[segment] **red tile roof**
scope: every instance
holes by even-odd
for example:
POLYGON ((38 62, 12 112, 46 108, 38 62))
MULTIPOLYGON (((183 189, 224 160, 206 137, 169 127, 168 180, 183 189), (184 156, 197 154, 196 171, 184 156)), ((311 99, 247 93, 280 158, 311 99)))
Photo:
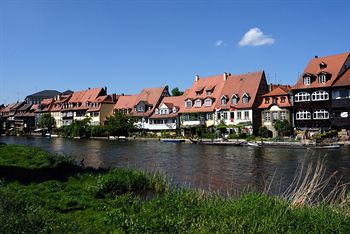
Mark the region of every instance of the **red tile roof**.
POLYGON ((225 109, 233 108, 238 109, 244 109, 248 108, 248 109, 252 108, 259 90, 260 85, 265 78, 264 71, 255 72, 239 75, 229 76, 226 82, 221 93, 220 98, 225 95, 229 98, 229 99, 226 105, 221 105, 221 100, 216 102, 216 108, 225 109), (242 101, 244 94, 248 94, 249 98, 247 103, 243 103, 242 101), (232 104, 231 100, 234 95, 238 97, 238 101, 237 104, 232 104))
POLYGON ((131 113, 129 113, 133 116, 137 116, 142 117, 144 116, 149 117, 154 111, 157 105, 160 101, 164 92, 167 92, 167 87, 165 86, 166 87, 154 88, 147 88, 143 89, 140 93, 136 95, 124 96, 120 96, 115 106, 114 105, 114 110, 120 110, 131 109, 131 113), (141 102, 142 101, 148 104, 153 107, 151 109, 146 111, 147 112, 139 112, 139 113, 135 111, 135 106, 141 102))
POLYGON ((333 86, 333 87, 350 86, 350 67, 349 67, 346 72, 342 74, 339 78, 339 79, 336 80, 333 86))
POLYGON ((186 96, 184 95, 180 96, 176 96, 164 97, 161 103, 160 104, 157 108, 158 108, 164 104, 170 109, 174 108, 175 106, 177 110, 174 114, 171 109, 171 113, 169 114, 154 114, 149 117, 153 119, 158 118, 172 118, 176 117, 181 110, 183 107, 184 109, 184 103, 186 96))
POLYGON ((294 87, 293 86, 292 90, 301 89, 320 88, 333 86, 332 85, 337 78, 344 64, 348 58, 350 54, 350 52, 346 52, 346 53, 316 58, 311 59, 304 71, 304 72, 298 80, 294 87), (310 85, 304 85, 304 75, 311 75, 317 77, 321 73, 329 74, 332 76, 328 79, 326 83, 320 83, 314 79, 310 85), (321 68, 320 64, 325 63, 326 67, 321 68))
MULTIPOLYGON (((193 83, 192 87, 186 90, 184 94, 184 100, 181 106, 180 113, 184 113, 207 112, 212 112, 215 110, 215 106, 216 102, 220 99, 221 92, 225 82, 224 79, 224 73, 219 75, 213 76, 201 78, 201 77, 193 83), (203 101, 201 107, 194 107, 194 102, 191 108, 185 108, 185 100, 194 100, 198 99, 203 100, 211 97, 212 101, 212 106, 205 106, 203 101), (207 94, 207 91, 211 91, 211 93, 207 94), (198 95, 199 90, 202 92, 198 95)), ((227 73, 227 77, 231 76, 227 73)))

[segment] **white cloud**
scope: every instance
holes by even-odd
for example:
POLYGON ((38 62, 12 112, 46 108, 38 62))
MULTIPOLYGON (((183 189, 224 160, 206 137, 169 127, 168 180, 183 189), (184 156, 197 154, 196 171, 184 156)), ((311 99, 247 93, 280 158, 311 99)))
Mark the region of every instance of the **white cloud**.
POLYGON ((223 40, 219 40, 215 42, 215 47, 225 46, 226 45, 223 40))
POLYGON ((251 28, 249 31, 244 34, 243 38, 239 41, 238 45, 241 46, 259 46, 271 44, 274 44, 275 40, 270 36, 268 35, 264 35, 264 34, 259 28, 255 27, 256 28, 251 28))

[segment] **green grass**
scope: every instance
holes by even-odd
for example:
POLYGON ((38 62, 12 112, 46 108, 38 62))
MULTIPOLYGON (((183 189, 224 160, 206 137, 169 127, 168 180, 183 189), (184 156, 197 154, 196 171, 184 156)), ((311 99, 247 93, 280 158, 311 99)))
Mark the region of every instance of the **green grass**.
POLYGON ((71 162, 72 172, 63 181, 61 177, 57 179, 51 176, 47 180, 22 183, 21 177, 17 180, 12 176, 8 179, 8 174, 3 172, 2 167, 8 167, 37 170, 53 169, 61 165, 55 161, 56 156, 40 150, 22 146, 9 145, 0 147, 0 224, 0 233, 46 233, 50 232, 59 233, 103 233, 107 232, 120 233, 231 233, 350 233, 350 218, 346 209, 327 205, 315 207, 304 206, 294 207, 284 200, 258 193, 248 192, 239 197, 223 197, 213 194, 204 194, 197 191, 179 188, 170 190, 169 182, 161 174, 150 174, 137 170, 129 169, 98 170, 78 168, 71 162))

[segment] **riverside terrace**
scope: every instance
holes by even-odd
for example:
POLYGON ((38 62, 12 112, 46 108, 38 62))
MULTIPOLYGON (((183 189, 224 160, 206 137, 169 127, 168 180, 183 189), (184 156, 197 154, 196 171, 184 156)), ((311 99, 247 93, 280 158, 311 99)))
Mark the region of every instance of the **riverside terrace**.
POLYGON ((267 84, 264 71, 252 72, 239 75, 228 73, 206 77, 195 76, 195 80, 191 87, 185 90, 183 95, 177 98, 168 98, 170 94, 167 86, 156 88, 145 88, 139 94, 129 95, 107 94, 107 88, 97 88, 71 92, 60 93, 53 97, 49 98, 40 97, 40 93, 48 94, 45 92, 39 92, 35 94, 35 100, 41 100, 40 104, 33 104, 27 101, 0 106, 1 131, 6 133, 17 132, 31 133, 38 128, 37 121, 41 114, 50 113, 55 119, 55 127, 59 128, 86 117, 92 117, 92 125, 105 125, 108 116, 112 115, 115 111, 121 111, 127 115, 137 118, 137 128, 146 131, 157 132, 166 130, 176 132, 181 131, 183 135, 193 135, 197 127, 211 128, 224 123, 231 132, 238 126, 247 134, 257 134, 260 126, 267 126, 275 133, 273 123, 277 120, 288 120, 291 126, 297 129, 307 131, 321 131, 333 129, 339 130, 344 129, 350 130, 350 111, 349 107, 350 93, 350 52, 340 54, 313 58, 309 62, 304 71, 294 86, 277 94, 273 89, 277 86, 283 89, 286 85, 267 84), (288 100, 288 110, 281 110, 284 100, 288 100), (270 98, 273 102, 267 103, 270 98), (26 107, 24 112, 22 106, 26 107))

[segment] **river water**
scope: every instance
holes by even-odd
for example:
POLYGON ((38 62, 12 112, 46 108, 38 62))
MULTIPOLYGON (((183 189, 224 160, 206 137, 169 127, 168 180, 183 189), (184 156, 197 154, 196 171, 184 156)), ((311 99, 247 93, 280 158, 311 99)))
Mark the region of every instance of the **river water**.
POLYGON ((315 165, 319 159, 326 161, 326 176, 337 171, 337 179, 341 178, 343 182, 350 183, 350 147, 342 147, 338 149, 327 150, 321 149, 287 149, 263 148, 224 146, 211 146, 180 143, 164 143, 157 141, 127 141, 123 142, 103 140, 69 139, 59 138, 24 137, 1 137, 0 142, 11 144, 24 144, 42 148, 48 151, 72 155, 78 160, 84 159, 85 166, 102 167, 134 167, 149 171, 159 171, 167 175, 175 184, 197 188, 213 190, 223 193, 241 191, 249 185, 259 189, 268 186, 272 180, 270 193, 282 193, 293 180, 296 170, 304 162, 306 166, 311 163, 315 165))

